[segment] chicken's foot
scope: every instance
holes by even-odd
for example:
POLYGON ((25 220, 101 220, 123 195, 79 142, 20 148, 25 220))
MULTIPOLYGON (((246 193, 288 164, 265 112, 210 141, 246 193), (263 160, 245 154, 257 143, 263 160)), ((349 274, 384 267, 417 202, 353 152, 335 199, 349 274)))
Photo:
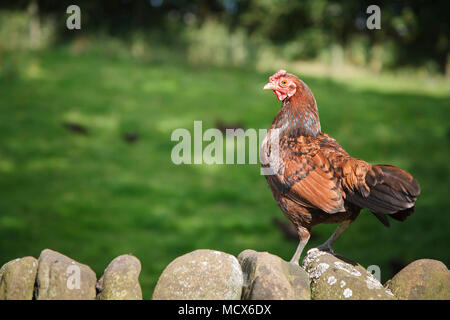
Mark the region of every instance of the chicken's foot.
POLYGON ((299 265, 299 260, 301 256, 301 254, 308 241, 310 237, 310 233, 309 230, 303 227, 299 227, 298 230, 299 238, 300 240, 295 253, 290 261, 290 263, 292 263, 296 265, 299 265))
POLYGON ((331 236, 326 242, 319 246, 317 248, 322 251, 327 251, 331 253, 332 254, 334 254, 334 251, 332 247, 334 243, 342 233, 350 224, 353 221, 349 220, 346 220, 341 223, 334 232, 331 236))

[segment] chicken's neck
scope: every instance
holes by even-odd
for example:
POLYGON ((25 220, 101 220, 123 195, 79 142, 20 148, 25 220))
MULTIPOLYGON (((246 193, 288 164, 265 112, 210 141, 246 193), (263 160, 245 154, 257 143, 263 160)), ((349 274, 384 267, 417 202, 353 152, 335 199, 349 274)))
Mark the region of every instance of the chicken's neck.
POLYGON ((272 124, 271 129, 279 129, 281 136, 295 137, 300 136, 309 136, 316 137, 321 131, 320 122, 315 99, 309 89, 305 86, 304 90, 299 91, 290 98, 283 101, 282 108, 272 124))

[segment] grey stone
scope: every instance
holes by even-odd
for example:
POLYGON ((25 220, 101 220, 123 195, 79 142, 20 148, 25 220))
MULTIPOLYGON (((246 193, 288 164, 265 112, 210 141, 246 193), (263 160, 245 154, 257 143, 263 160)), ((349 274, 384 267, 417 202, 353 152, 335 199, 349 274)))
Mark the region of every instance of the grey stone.
POLYGON ((60 253, 49 249, 45 249, 40 253, 39 262, 37 273, 36 292, 35 296, 37 300, 88 300, 95 299, 96 295, 96 276, 89 266, 80 263, 60 253))
POLYGON ((160 277, 153 293, 153 299, 158 300, 170 300, 175 299, 184 300, 188 299, 197 300, 238 300, 241 296, 243 281, 243 275, 238 260, 233 256, 229 254, 213 250, 201 249, 184 255, 177 258, 168 265, 163 272, 160 277))
POLYGON ((369 272, 362 266, 345 258, 314 248, 308 251, 307 255, 304 259, 302 265, 308 273, 310 280, 312 299, 317 300, 391 300, 395 298, 391 291, 383 287, 379 281, 369 272))
POLYGON ((429 259, 422 259, 412 262, 396 274, 392 279, 387 282, 385 286, 391 290, 399 299, 406 300, 450 300, 450 273, 446 266, 440 261, 429 259))
POLYGON ((126 254, 115 258, 108 266, 105 270, 103 275, 97 283, 97 289, 99 292, 96 299, 103 300, 142 300, 142 291, 139 282, 139 276, 141 269, 141 263, 137 258, 130 254, 126 254))
POLYGON ((308 274, 299 266, 285 261, 279 257, 266 252, 257 252, 253 250, 245 250, 239 254, 238 259, 241 265, 244 276, 244 287, 242 295, 242 299, 247 300, 310 300, 311 296, 308 274))
POLYGON ((25 257, 13 260, 5 264, 0 270, 0 300, 31 300, 33 297, 34 286, 35 282, 38 265, 38 260, 33 257, 25 257))

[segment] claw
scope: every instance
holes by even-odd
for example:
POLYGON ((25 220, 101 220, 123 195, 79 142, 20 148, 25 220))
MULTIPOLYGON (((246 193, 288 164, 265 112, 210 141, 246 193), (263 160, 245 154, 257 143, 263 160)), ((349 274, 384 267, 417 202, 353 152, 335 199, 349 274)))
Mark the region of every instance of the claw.
POLYGON ((330 253, 334 255, 335 253, 332 247, 329 245, 325 243, 326 244, 323 244, 317 247, 320 251, 325 251, 330 253))
POLYGON ((292 259, 291 258, 290 263, 295 265, 298 266, 299 266, 299 261, 297 260, 292 259))

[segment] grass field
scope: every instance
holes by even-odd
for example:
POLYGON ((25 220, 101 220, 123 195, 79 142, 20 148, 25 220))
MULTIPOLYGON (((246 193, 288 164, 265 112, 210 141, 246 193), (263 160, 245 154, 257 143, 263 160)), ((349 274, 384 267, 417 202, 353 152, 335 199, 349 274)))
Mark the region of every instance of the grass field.
MULTIPOLYGON (((272 221, 274 217, 283 218, 257 165, 173 165, 170 157, 172 148, 176 143, 169 140, 175 128, 193 129, 193 120, 203 120, 203 129, 214 127, 217 120, 241 124, 246 128, 268 128, 280 107, 273 94, 261 90, 270 73, 228 68, 199 68, 180 63, 136 61, 130 58, 106 57, 95 53, 73 54, 65 48, 31 55, 4 55, 0 84, 0 265, 14 258, 29 255, 37 257, 44 248, 54 249, 92 267, 99 278, 110 261, 117 255, 131 252, 142 261, 141 283, 145 298, 150 298, 159 275, 168 263, 178 256, 199 248, 216 249, 236 255, 247 248, 274 253, 289 260, 297 244, 286 239, 272 221), (127 143, 122 136, 129 132, 138 133, 135 143, 127 143), (68 130, 63 123, 77 123, 87 131, 68 130)), ((420 258, 434 258, 450 265, 449 135, 450 87, 424 88, 408 79, 383 82, 375 78, 355 81, 306 76, 302 79, 311 87, 318 103, 323 131, 335 137, 350 154, 373 163, 390 163, 410 171, 420 182, 422 190, 414 215, 402 224, 392 220, 391 228, 385 228, 373 215, 363 213, 335 244, 335 251, 366 266, 375 264, 380 266, 383 282, 400 266, 420 258)), ((317 226, 308 249, 323 242, 334 229, 334 225, 317 226)))

